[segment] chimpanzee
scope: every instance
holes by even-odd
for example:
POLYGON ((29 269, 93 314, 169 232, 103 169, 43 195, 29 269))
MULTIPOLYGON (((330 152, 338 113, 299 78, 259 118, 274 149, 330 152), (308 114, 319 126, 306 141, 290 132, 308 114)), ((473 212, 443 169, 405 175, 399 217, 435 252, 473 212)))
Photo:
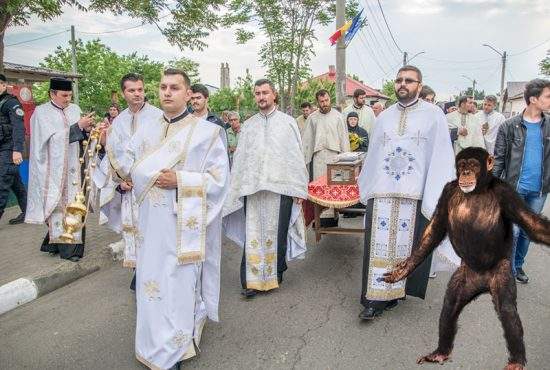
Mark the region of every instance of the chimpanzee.
POLYGON ((496 311, 503 327, 508 350, 510 354, 506 370, 524 369, 526 358, 522 325, 516 308, 516 284, 511 272, 511 257, 513 238, 512 224, 520 226, 533 241, 550 245, 550 221, 530 211, 512 188, 506 183, 492 175, 493 159, 484 149, 471 147, 463 150, 456 157, 457 179, 445 185, 432 219, 424 231, 419 246, 408 259, 397 264, 392 271, 386 273, 382 279, 388 283, 394 283, 407 277, 441 242, 447 234, 455 251, 462 260, 461 264, 449 281, 439 321, 439 343, 435 351, 418 359, 417 363, 430 362, 442 363, 449 359, 457 330, 457 320, 463 308, 474 299, 484 293, 490 293, 496 311))

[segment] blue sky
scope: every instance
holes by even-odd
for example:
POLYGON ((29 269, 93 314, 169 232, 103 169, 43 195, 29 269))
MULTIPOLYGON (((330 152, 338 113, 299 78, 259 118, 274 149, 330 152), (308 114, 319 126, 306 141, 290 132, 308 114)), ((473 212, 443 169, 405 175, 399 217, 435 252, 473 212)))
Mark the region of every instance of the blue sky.
MULTIPOLYGON (((505 50, 509 53, 506 81, 528 80, 538 76, 538 64, 550 46, 550 0, 430 0, 380 1, 397 46, 392 42, 376 0, 359 0, 368 18, 368 25, 349 45, 347 55, 347 72, 355 74, 371 86, 380 88, 383 81, 394 76, 402 57, 396 46, 412 55, 425 51, 411 62, 420 67, 424 74, 424 81, 435 89, 439 97, 445 98, 472 84, 462 74, 477 80, 479 88, 491 93, 498 92, 500 84, 500 56, 481 44, 488 43, 500 51, 505 50)), ((201 80, 206 83, 219 86, 219 67, 222 62, 229 62, 232 82, 239 76, 244 76, 247 67, 255 79, 266 73, 257 57, 257 51, 265 40, 261 36, 245 45, 236 45, 233 30, 218 30, 207 39, 209 46, 204 52, 181 50, 168 44, 154 26, 148 25, 127 31, 96 35, 89 34, 124 29, 141 23, 128 17, 105 14, 84 13, 68 8, 62 16, 46 23, 33 18, 29 26, 8 28, 5 39, 7 45, 62 31, 75 23, 78 37, 84 40, 99 38, 112 49, 124 55, 136 51, 153 59, 164 61, 184 55, 200 63, 201 80)), ((33 42, 5 47, 5 61, 36 65, 58 45, 66 45, 71 35, 67 32, 33 42)), ((313 75, 321 74, 328 70, 328 65, 335 63, 335 50, 327 40, 336 26, 332 26, 317 28, 318 41, 314 45, 316 54, 311 63, 313 75)))

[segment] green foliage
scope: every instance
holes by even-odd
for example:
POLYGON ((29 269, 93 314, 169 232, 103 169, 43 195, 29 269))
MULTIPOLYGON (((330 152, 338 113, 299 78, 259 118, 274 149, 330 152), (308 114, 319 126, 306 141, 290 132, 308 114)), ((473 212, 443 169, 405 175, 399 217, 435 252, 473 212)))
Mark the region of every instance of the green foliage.
MULTIPOLYGON (((329 25, 335 19, 335 1, 308 0, 304 1, 268 0, 231 0, 228 7, 240 23, 248 23, 256 25, 268 41, 262 45, 259 51, 259 59, 268 70, 267 77, 271 79, 276 85, 281 97, 279 104, 284 111, 289 107, 294 108, 295 97, 299 83, 309 75, 309 63, 314 55, 313 44, 318 41, 315 32, 316 27, 329 25)), ((237 38, 240 43, 245 42, 254 37, 254 32, 238 29, 237 38)), ((353 0, 346 4, 349 18, 357 13, 357 2, 353 0)))
POLYGON ((540 69, 541 74, 548 76, 550 76, 550 50, 547 51, 547 56, 539 63, 540 69))
MULTIPOLYGON (((131 72, 139 73, 144 77, 146 93, 150 102, 158 106, 158 85, 160 80, 161 72, 165 67, 163 63, 151 60, 145 56, 139 56, 135 53, 127 55, 119 55, 103 44, 98 40, 89 41, 85 43, 78 39, 76 48, 77 62, 77 71, 83 76, 79 81, 79 92, 80 106, 84 111, 95 110, 99 113, 106 111, 111 101, 112 92, 120 92, 119 79, 125 74, 131 72)), ((44 67, 64 71, 71 71, 71 47, 64 48, 58 46, 54 53, 48 55, 40 65, 44 67)), ((169 65, 184 69, 194 81, 198 80, 198 63, 185 58, 169 62, 169 65)), ((48 83, 35 84, 33 91, 35 100, 40 103, 48 100, 48 83)))
POLYGON ((333 105, 337 104, 336 103, 336 92, 335 83, 328 80, 315 79, 311 78, 299 85, 294 98, 294 106, 298 107, 304 102, 308 102, 316 106, 316 100, 315 95, 318 90, 324 89, 328 91, 330 95, 333 105))
POLYGON ((394 80, 389 80, 385 82, 384 83, 381 92, 382 94, 387 96, 390 98, 389 101, 390 104, 397 102, 397 97, 395 91, 394 84, 394 80))
POLYGON ((214 112, 220 115, 223 110, 238 111, 243 121, 257 112, 257 106, 255 102, 253 92, 254 82, 251 76, 248 75, 243 78, 238 78, 235 89, 228 88, 220 89, 217 93, 213 94, 209 97, 209 108, 214 112))
MULTIPOLYGON (((482 91, 476 89, 475 92, 474 96, 474 100, 483 100, 485 96, 485 94, 484 90, 480 90, 482 91)), ((460 96, 472 96, 472 87, 468 87, 465 91, 461 91, 459 95, 460 96)))

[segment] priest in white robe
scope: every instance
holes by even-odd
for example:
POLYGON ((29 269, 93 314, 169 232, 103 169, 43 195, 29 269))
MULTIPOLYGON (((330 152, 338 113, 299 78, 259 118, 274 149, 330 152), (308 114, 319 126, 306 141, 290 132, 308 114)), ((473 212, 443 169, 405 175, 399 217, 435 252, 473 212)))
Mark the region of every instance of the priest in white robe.
POLYGON ((125 181, 131 180, 138 210, 136 242, 137 251, 136 282, 137 319, 135 351, 137 359, 151 369, 164 369, 179 368, 180 362, 196 355, 206 318, 217 321, 220 283, 221 225, 221 212, 227 191, 229 168, 224 131, 220 126, 194 116, 187 111, 187 103, 191 95, 189 78, 182 70, 166 69, 160 82, 159 95, 164 115, 160 120, 142 123, 130 141, 127 149, 121 158, 117 158, 120 170, 116 172, 125 181))
MULTIPOLYGON (((321 90, 316 93, 317 102, 319 109, 310 115, 306 122, 306 127, 302 137, 304 156, 309 173, 309 181, 313 181, 327 173, 327 164, 333 162, 338 154, 351 151, 348 130, 345 118, 335 109, 331 107, 331 101, 330 94, 325 90, 321 90)), ((334 213, 332 209, 326 209, 321 214, 321 226, 326 227, 337 226, 338 220, 334 218, 334 213)))
MULTIPOLYGON (((124 245, 123 266, 134 268, 136 263, 136 228, 138 207, 132 190, 131 183, 117 182, 117 176, 112 176, 112 172, 120 172, 121 168, 117 159, 123 156, 131 139, 141 125, 147 123, 156 124, 162 116, 161 110, 145 102, 144 84, 143 77, 134 73, 129 73, 122 77, 121 82, 122 94, 129 107, 121 112, 113 121, 106 134, 106 155, 94 173, 93 180, 99 192, 100 215, 99 220, 100 225, 107 224, 110 229, 122 235, 124 245)), ((135 289, 135 276, 131 287, 135 289)))
POLYGON ((241 264, 241 283, 244 297, 252 298, 260 291, 266 291, 278 288, 282 281, 284 272, 287 268, 286 261, 303 257, 306 251, 304 222, 301 212, 301 201, 307 198, 308 177, 301 147, 300 133, 294 118, 278 110, 275 103, 276 95, 275 88, 269 80, 261 79, 256 82, 254 89, 255 99, 260 111, 244 123, 240 133, 238 145, 233 158, 230 191, 224 207, 224 223, 226 235, 244 249, 241 264))
MULTIPOLYGON (((444 113, 436 106, 418 99, 422 78, 421 72, 414 66, 404 66, 399 70, 395 83, 395 90, 399 101, 378 115, 370 146, 358 182, 362 203, 366 205, 365 230, 365 251, 363 265, 363 279, 361 299, 364 309, 360 315, 361 319, 369 320, 394 307, 398 301, 408 295, 424 298, 426 290, 431 261, 431 256, 405 281, 395 284, 387 284, 379 279, 397 263, 407 258, 416 247, 428 220, 432 215, 445 184, 455 178, 454 157, 444 113)), ((449 269, 456 267, 459 262, 451 247, 442 244, 436 252, 445 260, 449 269)))
POLYGON ((367 131, 370 137, 372 133, 376 117, 372 108, 366 104, 366 94, 365 90, 361 89, 355 89, 353 96, 353 104, 350 105, 343 110, 342 115, 346 118, 351 111, 358 113, 359 121, 358 126, 367 131))
POLYGON ((479 111, 476 115, 478 119, 482 124, 482 131, 484 138, 485 146, 490 155, 494 155, 494 150, 499 127, 506 119, 500 112, 496 111, 497 99, 494 95, 489 95, 485 97, 483 105, 483 110, 479 111))
POLYGON ((81 109, 76 105, 71 103, 72 95, 72 81, 59 78, 51 78, 50 83, 50 101, 37 107, 31 117, 31 130, 29 164, 29 184, 25 222, 35 224, 47 224, 48 231, 39 250, 53 254, 59 253, 60 257, 76 262, 84 255, 84 230, 78 231, 75 235, 75 243, 70 243, 60 238, 64 232, 63 219, 65 207, 74 200, 81 185, 81 166, 79 162, 80 148, 80 143, 88 137, 86 132, 93 124, 93 113, 81 117, 81 109))
POLYGON ((457 138, 454 143, 454 151, 456 155, 462 150, 468 147, 478 147, 485 148, 485 143, 482 128, 482 124, 477 116, 469 112, 470 108, 474 103, 472 97, 461 96, 458 101, 458 108, 457 110, 446 115, 449 130, 457 130, 457 138))

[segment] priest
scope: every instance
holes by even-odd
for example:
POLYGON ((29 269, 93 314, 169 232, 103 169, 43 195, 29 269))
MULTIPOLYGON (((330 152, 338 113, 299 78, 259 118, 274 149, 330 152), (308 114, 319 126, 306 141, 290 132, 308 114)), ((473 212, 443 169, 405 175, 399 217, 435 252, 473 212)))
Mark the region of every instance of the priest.
POLYGON ((287 267, 286 261, 303 257, 305 250, 305 230, 301 208, 301 201, 307 198, 307 188, 308 178, 303 156, 299 130, 295 120, 277 109, 276 102, 277 93, 272 82, 266 79, 261 79, 255 82, 254 95, 260 112, 253 116, 244 123, 240 133, 238 145, 233 157, 230 191, 224 207, 224 225, 227 236, 243 248, 243 252, 240 271, 242 294, 247 298, 252 298, 260 291, 268 291, 279 287, 283 279, 283 274, 287 267))
POLYGON ((220 281, 221 212, 226 193, 229 169, 224 132, 220 126, 196 117, 188 112, 187 106, 191 93, 189 78, 184 71, 170 68, 164 71, 160 81, 159 96, 163 112, 163 117, 142 122, 124 152, 117 158, 119 170, 113 173, 125 181, 131 181, 138 211, 136 230, 137 261, 136 266, 136 292, 137 314, 135 351, 137 359, 151 369, 164 369, 179 368, 180 362, 196 355, 206 317, 218 322, 218 308, 220 281))
POLYGON ((454 144, 454 148, 455 154, 468 147, 478 147, 485 148, 485 143, 482 130, 482 124, 477 116, 469 112, 474 103, 472 97, 463 96, 458 99, 458 108, 455 112, 448 113, 446 117, 448 122, 448 126, 449 130, 457 130, 457 138, 454 144))
MULTIPOLYGON (((305 161, 309 171, 309 181, 313 181, 327 173, 327 164, 332 162, 339 153, 351 151, 350 146, 348 129, 344 118, 341 113, 332 108, 330 95, 327 90, 319 90, 316 94, 316 98, 319 109, 310 115, 306 122, 306 127, 302 137, 304 154, 305 161)), ((334 218, 334 214, 333 210, 329 209, 321 212, 321 226, 326 227, 333 226, 337 226, 338 220, 334 218)))
POLYGON ((477 118, 482 124, 482 131, 486 148, 490 155, 494 155, 494 151, 497 135, 499 128, 506 119, 502 114, 495 109, 497 104, 497 98, 493 95, 489 95, 484 98, 483 109, 476 114, 477 118))
MULTIPOLYGON (((137 207, 130 182, 115 182, 118 176, 111 176, 112 172, 120 172, 121 168, 117 158, 121 157, 126 150, 129 142, 140 126, 145 123, 158 122, 162 116, 161 110, 145 102, 144 81, 141 75, 134 73, 128 73, 122 77, 120 83, 121 91, 128 108, 123 111, 115 118, 103 137, 106 141, 106 154, 99 167, 94 173, 93 180, 99 192, 100 218, 98 223, 106 224, 114 231, 122 234, 124 243, 124 251, 123 266, 134 268, 136 261, 136 251, 135 246, 137 215, 137 207)), ((135 276, 131 287, 135 287, 135 276)))
POLYGON ((44 224, 48 225, 48 231, 39 250, 53 254, 59 253, 60 257, 76 262, 83 256, 84 248, 84 230, 76 233, 74 243, 69 243, 60 238, 63 231, 63 218, 65 207, 74 200, 81 184, 81 167, 79 161, 80 143, 87 138, 87 133, 93 124, 94 112, 81 116, 81 109, 76 105, 71 103, 72 95, 72 82, 66 79, 51 78, 49 88, 50 101, 37 107, 31 116, 29 187, 25 223, 44 224))
MULTIPOLYGON (((434 212, 437 202, 445 184, 454 178, 454 157, 445 117, 437 106, 419 99, 418 95, 422 87, 422 75, 419 69, 413 66, 400 67, 395 83, 395 90, 398 102, 381 113, 374 128, 371 143, 358 182, 362 204, 366 204, 365 231, 365 247, 361 299, 364 309, 360 315, 360 319, 369 320, 396 306, 398 301, 408 295, 424 298, 426 290, 431 261, 431 256, 404 282, 389 284, 380 281, 380 277, 397 263, 407 258, 417 245, 424 228, 434 212)), ((439 247, 437 252, 446 264, 438 269, 455 268, 459 261, 448 243, 439 247)))

